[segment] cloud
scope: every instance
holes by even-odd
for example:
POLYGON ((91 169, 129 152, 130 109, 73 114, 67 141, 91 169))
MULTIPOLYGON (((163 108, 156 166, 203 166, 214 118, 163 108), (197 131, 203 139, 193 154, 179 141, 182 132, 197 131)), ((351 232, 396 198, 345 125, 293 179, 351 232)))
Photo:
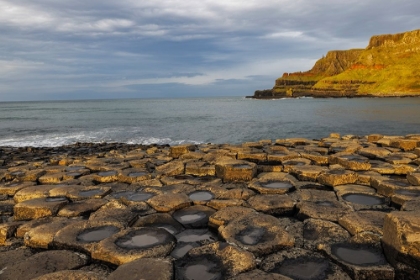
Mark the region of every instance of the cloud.
POLYGON ((117 97, 133 93, 134 88, 149 85, 157 93, 160 84, 166 95, 163 85, 174 84, 195 87, 217 87, 219 93, 225 86, 227 94, 233 94, 229 85, 241 81, 248 86, 250 92, 262 86, 269 88, 282 73, 309 69, 315 61, 331 49, 346 49, 366 46, 370 36, 376 34, 393 33, 420 28, 420 5, 414 0, 389 1, 373 0, 350 0, 346 1, 326 0, 252 0, 248 1, 230 0, 183 0, 119 0, 64 1, 44 0, 0 0, 0 33, 2 37, 0 44, 0 101, 13 96, 20 99, 31 98, 71 97, 77 92, 85 92, 84 96, 90 95, 113 94, 117 97), (251 77, 260 77, 265 84, 251 77))

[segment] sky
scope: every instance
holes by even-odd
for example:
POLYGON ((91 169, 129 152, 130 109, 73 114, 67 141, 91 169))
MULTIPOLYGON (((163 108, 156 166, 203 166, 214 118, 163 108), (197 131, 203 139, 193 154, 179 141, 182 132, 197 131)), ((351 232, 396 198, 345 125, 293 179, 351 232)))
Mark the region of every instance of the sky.
POLYGON ((209 96, 251 96, 256 89, 272 88, 275 80, 285 72, 304 71, 309 70, 315 62, 330 50, 357 48, 365 48, 372 35, 403 32, 420 28, 420 2, 416 0, 204 0, 197 1, 185 0, 76 0, 68 1, 46 0, 0 0, 0 101, 60 100, 79 99, 194 97, 209 96))

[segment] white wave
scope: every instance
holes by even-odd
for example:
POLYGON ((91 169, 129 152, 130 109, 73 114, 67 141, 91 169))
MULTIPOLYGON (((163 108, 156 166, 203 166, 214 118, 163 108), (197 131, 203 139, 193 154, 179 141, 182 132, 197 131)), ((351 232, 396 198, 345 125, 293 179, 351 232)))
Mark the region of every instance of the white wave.
POLYGON ((8 138, 0 139, 0 146, 24 147, 28 146, 35 147, 54 147, 73 144, 77 142, 101 143, 106 142, 117 142, 131 144, 141 144, 145 145, 156 144, 165 145, 163 144, 176 145, 189 143, 194 144, 200 144, 203 142, 191 140, 174 140, 170 138, 148 137, 137 137, 123 138, 124 133, 117 129, 110 129, 112 130, 107 130, 92 132, 82 132, 75 134, 54 134, 38 135, 26 136, 19 138, 8 138))

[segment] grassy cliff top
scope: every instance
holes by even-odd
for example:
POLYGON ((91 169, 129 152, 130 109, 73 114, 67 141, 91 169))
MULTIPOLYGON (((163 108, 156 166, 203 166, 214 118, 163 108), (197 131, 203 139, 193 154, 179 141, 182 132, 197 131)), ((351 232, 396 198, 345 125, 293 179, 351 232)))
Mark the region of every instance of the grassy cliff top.
POLYGON ((354 84, 353 90, 360 94, 373 94, 377 95, 398 94, 406 94, 420 93, 420 30, 406 32, 397 34, 377 35, 372 37, 366 49, 355 49, 344 51, 329 51, 326 56, 317 61, 312 69, 306 72, 286 73, 280 78, 276 80, 276 86, 285 80, 311 80, 316 82, 312 89, 315 90, 334 90, 336 91, 345 90, 344 85, 354 84))

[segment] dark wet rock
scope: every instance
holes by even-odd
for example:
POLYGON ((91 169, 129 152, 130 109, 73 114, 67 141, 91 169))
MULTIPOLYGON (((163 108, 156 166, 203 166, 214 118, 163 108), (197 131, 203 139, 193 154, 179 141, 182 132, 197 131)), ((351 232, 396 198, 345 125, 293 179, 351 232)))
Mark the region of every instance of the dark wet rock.
POLYGON ((257 211, 276 216, 290 215, 293 214, 294 210, 295 203, 293 199, 286 195, 257 195, 252 197, 247 201, 250 206, 257 211))
POLYGON ((308 219, 304 221, 303 228, 304 248, 306 249, 316 251, 319 245, 332 244, 347 241, 350 237, 349 232, 340 226, 335 223, 318 219, 308 219))
POLYGON ((177 259, 183 258, 191 249, 202 246, 203 245, 199 243, 201 242, 178 242, 176 246, 172 251, 170 255, 172 258, 177 259))
POLYGON ((105 277, 104 277, 93 272, 80 271, 76 270, 64 270, 60 271, 47 274, 44 275, 33 279, 36 280, 54 280, 58 279, 75 280, 105 280, 105 277))
POLYGON ((219 233, 227 242, 232 243, 253 253, 258 256, 259 256, 271 253, 280 249, 291 247, 294 245, 294 239, 289 234, 285 232, 283 227, 279 221, 272 216, 258 213, 254 213, 240 217, 232 221, 226 226, 219 227, 219 233))
POLYGON ((103 199, 86 199, 88 200, 84 200, 71 203, 64 206, 58 211, 57 216, 66 217, 74 217, 83 216, 95 211, 107 203, 107 201, 103 199))
POLYGON ((18 248, 13 250, 1 252, 0 255, 0 270, 1 272, 4 268, 14 264, 28 258, 34 254, 30 249, 26 248, 18 248))
POLYGON ((286 276, 280 274, 274 273, 268 273, 257 269, 251 271, 243 273, 231 278, 228 279, 231 280, 246 280, 250 279, 269 280, 292 280, 292 279, 286 276))
POLYGON ((390 200, 386 197, 374 194, 358 193, 349 193, 343 194, 340 198, 340 200, 346 203, 352 207, 355 211, 364 210, 386 210, 390 209, 388 205, 390 200))
POLYGON ((202 279, 203 280, 221 280, 226 278, 226 272, 223 267, 222 262, 216 257, 212 255, 206 255, 199 258, 195 258, 185 257, 175 262, 175 279, 184 280, 202 279))
POLYGON ((295 179, 287 173, 275 173, 271 173, 265 174, 257 179, 252 180, 248 187, 262 194, 284 194, 293 191, 295 188, 293 183, 295 179))
POLYGON ((381 247, 370 243, 365 244, 355 243, 338 243, 330 246, 326 246, 323 250, 331 259, 339 265, 354 279, 394 279, 394 270, 388 263, 382 251, 381 247))
POLYGON ((57 232, 55 236, 53 241, 55 247, 63 249, 69 249, 91 253, 95 245, 99 242, 121 231, 123 227, 118 227, 113 224, 109 224, 105 221, 101 222, 97 221, 93 222, 85 221, 81 221, 79 222, 73 223, 63 228, 57 232))
POLYGON ((2 270, 1 279, 33 279, 40 276, 57 271, 73 269, 77 269, 86 264, 88 259, 87 256, 69 251, 63 250, 59 250, 55 251, 49 251, 38 253, 18 262, 8 266, 2 270))
POLYGON ((250 208, 238 206, 231 206, 233 207, 228 207, 220 209, 209 217, 209 226, 217 228, 220 226, 226 225, 231 221, 241 216, 247 215, 255 212, 256 211, 250 208))
POLYGON ((6 195, 5 200, 1 201, 0 202, 0 215, 5 215, 12 216, 13 214, 13 209, 15 204, 13 200, 9 199, 8 200, 6 195))
POLYGON ((120 266, 113 272, 109 275, 108 280, 134 279, 155 280, 172 280, 174 275, 172 262, 166 259, 146 258, 141 258, 143 259, 138 259, 120 266))
POLYGON ((176 238, 164 229, 149 227, 145 227, 143 228, 127 229, 108 238, 101 241, 95 248, 92 253, 92 258, 114 264, 119 265, 133 261, 141 258, 160 257, 164 257, 170 253, 174 247, 176 242, 176 238))
POLYGON ((18 203, 14 207, 14 216, 15 220, 28 220, 40 218, 48 216, 55 216, 59 210, 61 208, 68 203, 67 198, 63 197, 50 197, 45 198, 39 198, 28 200, 18 203))
POLYGON ((356 182, 357 180, 357 173, 347 170, 330 170, 330 171, 320 174, 317 179, 319 183, 334 187, 334 186, 348 184, 352 184, 356 182))
POLYGON ((203 205, 204 205, 209 201, 215 198, 215 196, 212 192, 204 190, 198 190, 188 194, 189 197, 191 201, 193 201, 194 204, 203 205))
POLYGON ((326 172, 328 169, 325 167, 323 167, 315 165, 296 165, 292 167, 291 166, 290 173, 294 176, 301 181, 309 181, 316 182, 318 177, 322 172, 326 172))
POLYGON ((170 214, 166 213, 155 213, 157 214, 152 214, 142 217, 139 218, 133 225, 133 227, 154 227, 161 228, 166 230, 170 233, 174 235, 175 235, 184 230, 184 227, 171 216, 170 214))
MULTIPOLYGON (((218 269, 221 274, 224 278, 231 276, 234 276, 242 272, 250 270, 256 267, 256 262, 254 257, 251 253, 226 243, 217 242, 203 246, 191 249, 186 256, 176 261, 175 262, 175 267, 177 279, 194 279, 196 278, 189 276, 196 273, 200 273, 199 268, 203 268, 202 273, 204 274, 199 279, 205 279, 206 274, 210 275, 214 269, 213 264, 219 264, 218 269)), ((212 279, 211 276, 207 279, 212 279)))
POLYGON ((199 205, 196 205, 188 207, 175 211, 173 214, 174 219, 176 220, 186 228, 206 228, 208 225, 209 217, 216 212, 214 209, 204 206, 199 205))
POLYGON ((304 243, 303 234, 303 222, 300 221, 292 217, 280 217, 279 220, 283 227, 286 232, 295 239, 295 244, 294 246, 299 248, 303 247, 304 243))
POLYGON ((391 264, 402 263, 417 268, 420 266, 419 234, 420 222, 420 211, 396 211, 386 215, 384 223, 384 232, 382 242, 383 243, 386 255, 391 264))
POLYGON ((136 220, 137 216, 131 209, 124 205, 118 202, 114 201, 106 204, 99 209, 95 212, 90 215, 89 221, 105 221, 113 223, 117 226, 125 227, 130 225, 136 220))
POLYGON ((385 212, 375 211, 360 211, 347 214, 339 219, 338 223, 342 226, 352 234, 356 236, 361 235, 367 236, 369 234, 372 239, 379 241, 383 234, 383 225, 386 214, 385 212))
POLYGON ((417 199, 411 200, 406 202, 402 205, 400 210, 403 211, 420 211, 420 198, 415 198, 417 199))
POLYGON ((169 194, 164 194, 155 196, 151 198, 147 201, 149 205, 159 212, 168 212, 184 208, 190 206, 192 202, 191 201, 187 195, 182 193, 167 193, 169 194))
POLYGON ((201 244, 205 244, 212 243, 218 240, 218 236, 214 233, 211 231, 207 229, 187 229, 176 235, 176 240, 177 238, 178 243, 193 243, 197 242, 201 244))
POLYGON ((343 279, 350 280, 351 278, 341 269, 322 255, 320 254, 302 249, 294 248, 267 256, 260 265, 261 269, 267 272, 276 273, 287 276, 293 279, 315 280, 328 279, 328 280, 343 279))
POLYGON ((0 193, 1 195, 5 195, 14 196, 16 192, 27 187, 33 186, 36 184, 33 182, 8 182, 4 183, 1 183, 0 186, 0 193))

